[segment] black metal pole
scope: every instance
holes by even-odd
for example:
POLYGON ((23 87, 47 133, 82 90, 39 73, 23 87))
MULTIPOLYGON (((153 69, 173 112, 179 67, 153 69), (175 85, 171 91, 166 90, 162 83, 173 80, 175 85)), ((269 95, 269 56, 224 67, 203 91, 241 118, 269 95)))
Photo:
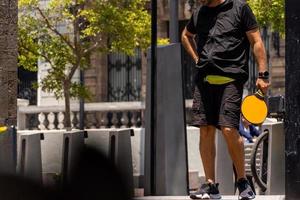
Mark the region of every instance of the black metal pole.
POLYGON ((170 42, 173 43, 178 43, 179 41, 179 37, 178 20, 178 0, 170 0, 170 4, 169 2, 170 8, 170 28, 169 26, 170 42))
MULTIPOLYGON (((84 130, 84 111, 85 113, 84 108, 84 98, 81 97, 80 99, 79 106, 79 128, 80 130, 84 130)), ((82 70, 80 70, 80 82, 81 86, 84 86, 84 71, 82 70)))
POLYGON ((155 152, 156 142, 156 133, 155 129, 156 125, 156 77, 157 69, 156 71, 157 57, 157 25, 157 0, 151 0, 151 13, 152 11, 151 20, 151 114, 150 129, 151 129, 150 133, 151 133, 150 139, 151 145, 150 143, 151 148, 150 153, 151 153, 150 158, 151 172, 150 179, 151 195, 155 195, 156 192, 155 187, 155 174, 156 176, 155 168, 156 150, 155 152))
POLYGON ((285 9, 286 17, 286 78, 285 87, 286 95, 285 93, 286 101, 285 126, 285 152, 286 158, 285 162, 286 166, 286 184, 285 188, 287 200, 294 200, 299 199, 300 195, 300 125, 300 69, 300 61, 299 57, 300 53, 300 7, 299 0, 286 0, 286 11, 285 9))
MULTIPOLYGON (((188 148, 187 150, 188 145, 187 138, 187 134, 186 111, 186 101, 185 103, 186 96, 185 98, 186 90, 185 84, 186 84, 185 74, 183 65, 181 65, 181 69, 182 83, 182 89, 183 107, 184 115, 183 113, 184 127, 184 133, 185 147, 186 161, 185 159, 186 165, 186 179, 187 183, 186 194, 189 194, 189 175, 188 154, 188 148)), ((181 60, 185 59, 183 57, 184 52, 183 54, 184 49, 181 46, 181 60)))

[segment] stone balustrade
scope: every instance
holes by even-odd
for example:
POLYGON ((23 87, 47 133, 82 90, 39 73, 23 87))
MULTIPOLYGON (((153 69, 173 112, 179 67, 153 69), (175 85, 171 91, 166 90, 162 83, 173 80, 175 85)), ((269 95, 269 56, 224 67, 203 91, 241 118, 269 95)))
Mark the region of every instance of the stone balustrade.
MULTIPOLYGON (((142 127, 144 123, 145 102, 101 102, 99 103, 85 103, 85 119, 84 117, 85 128, 89 129, 98 128, 127 128, 142 127)), ((53 106, 36 106, 28 105, 28 100, 18 99, 18 130, 60 130, 65 128, 64 123, 64 111, 65 109, 63 105, 53 106)), ((71 120, 73 128, 79 128, 79 104, 71 104, 71 120)), ((192 102, 191 103, 191 99, 186 101, 187 113, 187 122, 191 121, 189 115, 192 102)))
MULTIPOLYGON (((86 128, 114 128, 137 127, 141 127, 143 123, 143 115, 145 108, 144 102, 114 102, 110 103, 85 103, 85 118, 84 120, 86 128)), ((18 100, 18 130, 26 130, 47 130, 64 129, 64 106, 32 106, 27 104, 22 100, 18 100)), ((79 105, 73 104, 71 106, 71 120, 73 128, 79 128, 79 105)))

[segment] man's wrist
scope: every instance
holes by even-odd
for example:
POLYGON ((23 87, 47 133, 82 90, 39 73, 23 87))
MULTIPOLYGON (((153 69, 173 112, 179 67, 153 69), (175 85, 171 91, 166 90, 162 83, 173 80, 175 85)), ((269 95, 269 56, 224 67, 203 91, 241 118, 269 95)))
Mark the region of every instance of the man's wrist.
POLYGON ((259 77, 261 76, 257 77, 257 79, 268 80, 269 80, 269 77, 259 77))
POLYGON ((269 72, 267 71, 262 71, 258 72, 258 78, 261 79, 268 80, 269 78, 269 72))

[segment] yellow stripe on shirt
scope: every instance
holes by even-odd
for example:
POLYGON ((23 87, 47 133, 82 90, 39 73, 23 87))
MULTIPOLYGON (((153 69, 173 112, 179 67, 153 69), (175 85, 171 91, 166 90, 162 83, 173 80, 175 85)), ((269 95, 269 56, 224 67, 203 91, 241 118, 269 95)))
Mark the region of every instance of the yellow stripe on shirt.
POLYGON ((207 75, 204 79, 204 81, 206 81, 211 84, 218 85, 220 85, 232 82, 235 80, 233 79, 228 77, 217 75, 207 75))

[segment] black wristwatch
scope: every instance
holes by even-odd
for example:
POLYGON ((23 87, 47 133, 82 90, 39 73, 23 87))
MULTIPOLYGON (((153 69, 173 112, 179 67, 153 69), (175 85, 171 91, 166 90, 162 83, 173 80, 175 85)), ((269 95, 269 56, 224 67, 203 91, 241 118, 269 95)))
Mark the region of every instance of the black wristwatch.
POLYGON ((269 72, 267 71, 263 71, 265 72, 259 72, 258 74, 258 78, 263 79, 269 79, 269 72))

